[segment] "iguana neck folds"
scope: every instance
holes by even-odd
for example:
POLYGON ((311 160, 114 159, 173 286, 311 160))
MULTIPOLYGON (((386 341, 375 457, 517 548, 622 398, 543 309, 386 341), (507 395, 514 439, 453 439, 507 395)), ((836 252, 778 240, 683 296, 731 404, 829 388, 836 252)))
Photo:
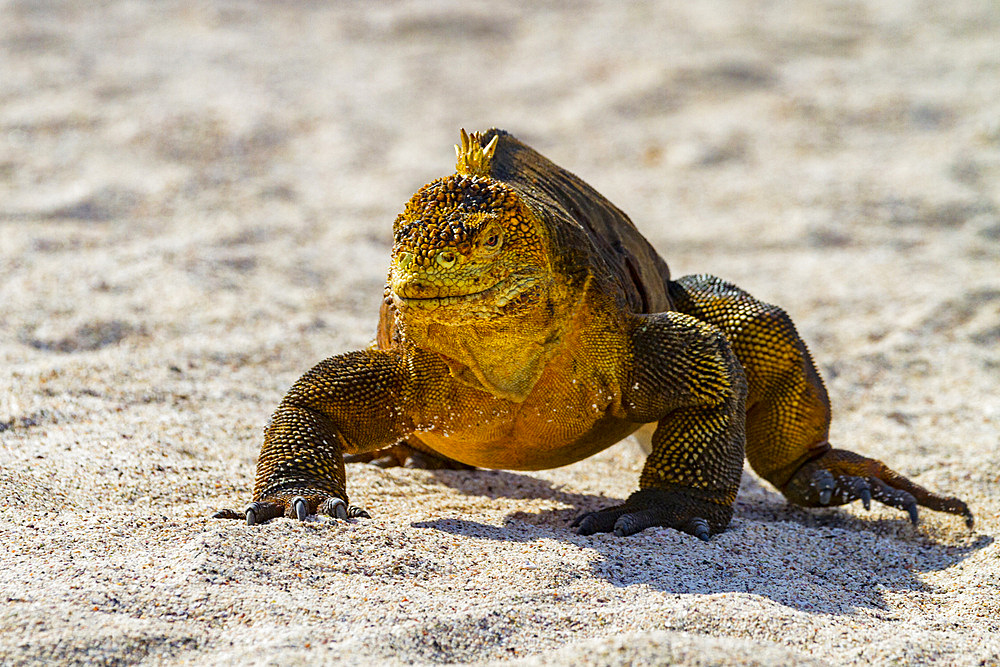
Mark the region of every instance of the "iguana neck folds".
MULTIPOLYGON (((449 325, 442 312, 435 311, 434 320, 423 321, 410 319, 405 324, 404 337, 418 347, 438 354, 448 366, 452 376, 464 384, 483 390, 495 396, 516 402, 524 402, 541 376, 546 364, 560 348, 571 329, 577 327, 585 290, 571 297, 566 287, 546 281, 536 285, 527 311, 517 318, 500 318, 449 325)), ((438 309, 462 308, 463 303, 438 309)))

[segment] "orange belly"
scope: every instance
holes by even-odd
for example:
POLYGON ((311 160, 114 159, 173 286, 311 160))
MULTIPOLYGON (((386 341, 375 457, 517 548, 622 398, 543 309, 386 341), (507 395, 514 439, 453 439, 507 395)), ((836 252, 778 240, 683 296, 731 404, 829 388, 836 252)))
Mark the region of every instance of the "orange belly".
POLYGON ((581 433, 568 432, 557 424, 538 424, 522 423, 505 437, 475 438, 475 427, 445 434, 437 429, 417 433, 418 440, 438 453, 466 464, 482 468, 516 470, 539 470, 555 468, 582 460, 620 441, 636 430, 641 425, 604 415, 595 421, 581 433))

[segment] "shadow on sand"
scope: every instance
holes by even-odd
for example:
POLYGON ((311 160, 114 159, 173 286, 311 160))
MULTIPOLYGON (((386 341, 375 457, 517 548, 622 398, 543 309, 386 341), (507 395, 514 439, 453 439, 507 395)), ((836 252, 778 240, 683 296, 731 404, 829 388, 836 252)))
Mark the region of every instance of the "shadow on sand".
POLYGON ((506 517, 503 527, 458 518, 418 522, 412 525, 479 539, 530 543, 542 539, 558 540, 595 551, 601 557, 592 564, 592 574, 620 587, 643 584, 668 593, 680 594, 749 593, 763 596, 788 607, 813 613, 846 614, 858 608, 885 608, 882 591, 932 591, 917 574, 946 569, 993 542, 992 536, 972 534, 959 544, 941 544, 910 524, 907 517, 862 519, 838 509, 807 510, 787 504, 780 494, 761 485, 753 476, 745 474, 729 529, 706 542, 670 529, 649 529, 635 536, 620 538, 611 535, 579 536, 568 527, 577 513, 598 509, 621 501, 596 495, 567 492, 549 482, 509 471, 433 471, 433 478, 466 494, 498 498, 548 498, 573 507, 532 513, 515 511, 506 517))

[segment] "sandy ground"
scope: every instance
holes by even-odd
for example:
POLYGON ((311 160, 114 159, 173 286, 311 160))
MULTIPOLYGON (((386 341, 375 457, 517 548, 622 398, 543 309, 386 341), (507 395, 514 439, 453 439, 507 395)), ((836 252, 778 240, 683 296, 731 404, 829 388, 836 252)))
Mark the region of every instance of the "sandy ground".
POLYGON ((990 2, 741 2, 567 3, 395 2, 361 9, 361 3, 0 2, 0 663, 421 663, 514 661, 518 664, 1000 664, 1000 489, 1000 7, 990 2), (926 512, 917 530, 891 508, 803 511, 747 472, 730 530, 708 543, 662 528, 628 538, 577 536, 566 528, 575 513, 625 497, 635 486, 643 458, 632 440, 571 467, 538 473, 438 472, 350 466, 350 492, 375 518, 346 525, 280 519, 253 529, 207 516, 249 499, 262 425, 292 381, 325 356, 365 345, 373 336, 394 215, 416 187, 451 171, 458 128, 504 127, 582 176, 628 212, 679 274, 711 271, 790 311, 829 380, 836 444, 883 459, 924 485, 964 497, 978 516, 973 532, 954 517, 926 512))

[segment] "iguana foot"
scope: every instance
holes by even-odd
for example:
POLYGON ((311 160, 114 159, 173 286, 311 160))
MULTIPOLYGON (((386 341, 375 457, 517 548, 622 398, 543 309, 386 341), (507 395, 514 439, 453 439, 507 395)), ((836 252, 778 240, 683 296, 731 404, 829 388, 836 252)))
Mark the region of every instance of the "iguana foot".
POLYGON ((957 498, 938 495, 918 485, 887 467, 880 461, 868 458, 846 450, 830 449, 821 456, 802 465, 785 485, 782 490, 787 499, 799 505, 812 507, 841 505, 856 500, 861 500, 865 508, 870 509, 871 499, 906 511, 915 526, 918 521, 918 506, 962 516, 970 529, 974 524, 974 518, 966 503, 957 498))
POLYGON ((437 470, 442 469, 471 470, 475 468, 436 453, 417 448, 404 440, 392 446, 358 454, 344 454, 343 458, 345 463, 370 463, 382 468, 403 467, 415 469, 437 470))
POLYGON ((344 520, 351 518, 371 518, 369 513, 362 508, 348 505, 343 499, 335 497, 323 499, 314 498, 312 503, 303 496, 295 496, 271 501, 257 501, 250 503, 244 511, 224 509, 214 513, 211 518, 245 520, 248 525, 256 525, 280 516, 285 516, 303 521, 311 514, 321 514, 344 520))
POLYGON ((580 515, 571 524, 580 535, 589 535, 600 532, 612 532, 617 536, 629 536, 650 527, 659 526, 674 528, 707 541, 712 534, 722 532, 728 524, 732 515, 732 508, 691 496, 685 493, 651 488, 636 491, 621 505, 580 515))

